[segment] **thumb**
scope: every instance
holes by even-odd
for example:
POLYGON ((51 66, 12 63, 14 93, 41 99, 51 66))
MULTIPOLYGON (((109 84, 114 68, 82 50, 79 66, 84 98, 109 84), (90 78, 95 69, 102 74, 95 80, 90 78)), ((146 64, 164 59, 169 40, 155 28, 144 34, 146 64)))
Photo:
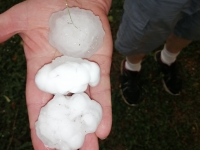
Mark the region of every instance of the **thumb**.
POLYGON ((0 15, 0 43, 3 42, 8 39, 15 34, 19 33, 20 31, 25 29, 26 27, 26 23, 27 21, 26 16, 25 1, 14 6, 5 12, 1 14, 0 15))

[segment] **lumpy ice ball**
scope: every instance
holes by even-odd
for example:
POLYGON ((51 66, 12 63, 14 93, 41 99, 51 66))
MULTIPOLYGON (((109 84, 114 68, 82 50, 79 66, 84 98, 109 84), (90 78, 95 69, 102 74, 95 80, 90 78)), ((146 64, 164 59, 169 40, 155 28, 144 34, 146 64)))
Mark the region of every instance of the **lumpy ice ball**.
POLYGON ((41 109, 40 114, 38 121, 34 124, 36 124, 36 131, 37 135, 48 148, 55 148, 59 150, 75 150, 79 148, 83 145, 85 135, 88 133, 92 133, 95 132, 102 118, 102 109, 99 103, 95 101, 90 99, 86 93, 82 93, 80 94, 75 94, 70 97, 61 95, 55 95, 55 97, 47 103, 47 105, 41 109))
POLYGON ((99 66, 95 63, 84 59, 65 56, 60 56, 62 57, 58 57, 50 63, 43 66, 37 73, 35 78, 35 82, 38 88, 43 91, 53 94, 60 94, 77 93, 84 92, 87 88, 89 83, 90 86, 95 86, 99 83, 100 79, 100 70, 99 66))
POLYGON ((51 45, 52 45, 59 51, 63 54, 66 55, 73 57, 87 58, 91 56, 93 54, 101 47, 105 33, 102 27, 102 24, 98 16, 96 16, 89 10, 79 9, 78 7, 74 7, 72 8, 66 9, 52 14, 49 21, 50 30, 49 37, 49 41, 51 45))

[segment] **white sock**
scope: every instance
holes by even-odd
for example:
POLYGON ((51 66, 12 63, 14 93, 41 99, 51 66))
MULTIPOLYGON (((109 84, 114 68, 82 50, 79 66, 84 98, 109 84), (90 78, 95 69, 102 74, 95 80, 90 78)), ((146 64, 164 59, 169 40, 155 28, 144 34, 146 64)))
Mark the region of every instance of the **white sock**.
POLYGON ((143 61, 138 62, 140 63, 134 64, 130 63, 126 58, 125 67, 126 69, 132 71, 138 71, 138 73, 141 69, 141 62, 143 61))
POLYGON ((174 61, 175 63, 176 58, 179 54, 181 52, 177 53, 173 53, 169 52, 166 48, 166 44, 161 52, 161 58, 162 62, 170 66, 174 61))

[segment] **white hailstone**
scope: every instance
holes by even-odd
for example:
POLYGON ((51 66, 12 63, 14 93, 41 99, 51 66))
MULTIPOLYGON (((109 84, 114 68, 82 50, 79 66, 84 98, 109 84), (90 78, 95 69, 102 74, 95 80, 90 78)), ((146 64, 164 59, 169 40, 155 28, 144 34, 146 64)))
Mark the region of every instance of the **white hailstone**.
POLYGON ((99 83, 100 79, 100 70, 99 66, 95 63, 90 61, 79 58, 75 58, 66 56, 61 56, 63 57, 58 57, 50 63, 43 66, 37 73, 35 78, 35 82, 37 86, 39 89, 48 93, 55 94, 63 94, 74 93, 78 93, 82 92, 86 90, 88 86, 88 84, 91 86, 95 86, 99 83))
POLYGON ((102 109, 99 103, 95 101, 90 99, 87 94, 83 93, 75 94, 70 97, 61 95, 55 95, 53 99, 48 102, 46 106, 41 109, 39 118, 35 124, 36 126, 36 131, 37 135, 47 148, 55 148, 59 150, 74 150, 78 149, 83 145, 85 136, 86 134, 95 132, 102 118, 102 109))
POLYGON ((50 28, 49 39, 50 44, 52 45, 59 51, 63 54, 66 55, 73 57, 86 58, 88 58, 93 54, 101 47, 105 33, 102 27, 102 24, 98 16, 95 16, 92 11, 88 10, 80 9, 77 7, 72 7, 74 8, 69 8, 69 12, 67 8, 65 10, 54 13, 52 15, 50 18, 49 23, 50 28))

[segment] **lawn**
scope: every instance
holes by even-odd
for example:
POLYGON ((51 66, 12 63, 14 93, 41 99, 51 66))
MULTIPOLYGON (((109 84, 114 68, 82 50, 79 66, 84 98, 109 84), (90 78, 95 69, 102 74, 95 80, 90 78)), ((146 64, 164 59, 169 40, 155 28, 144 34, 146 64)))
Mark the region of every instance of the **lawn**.
MULTIPOLYGON (((161 81, 162 75, 158 73, 158 68, 154 59, 153 52, 148 55, 143 63, 143 71, 142 76, 143 88, 143 101, 138 107, 130 107, 125 104, 120 95, 119 88, 119 68, 121 60, 124 59, 119 53, 114 50, 111 72, 112 96, 113 126, 110 134, 105 140, 99 140, 100 146, 100 150, 200 150, 200 97, 200 71, 199 67, 200 61, 200 41, 194 41, 179 55, 178 60, 183 81, 183 90, 181 96, 172 96, 165 92, 162 86, 161 81)), ((30 137, 27 110, 25 98, 26 64, 21 39, 18 35, 12 36, 12 38, 5 42, 0 44, 0 144, 1 142, 0 150, 33 150, 30 137)), ((108 17, 110 21, 113 35, 113 41, 116 37, 116 34, 122 13, 123 0, 114 0, 108 17)), ((0 13, 1 13, 20 1, 20 0, 7 0, 3 1, 0 1, 0 13)), ((162 47, 161 45, 158 49, 162 47)))

